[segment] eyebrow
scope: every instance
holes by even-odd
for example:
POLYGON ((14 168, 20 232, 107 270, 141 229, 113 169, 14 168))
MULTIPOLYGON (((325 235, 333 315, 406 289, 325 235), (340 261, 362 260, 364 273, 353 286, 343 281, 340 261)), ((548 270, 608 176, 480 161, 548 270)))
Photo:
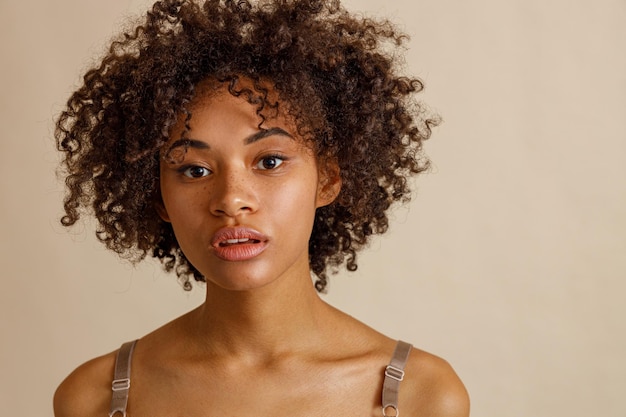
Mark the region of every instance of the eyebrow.
POLYGON ((168 155, 176 148, 181 147, 199 149, 208 149, 211 147, 207 143, 199 140, 193 139, 186 138, 180 139, 175 141, 167 150, 166 155, 168 155))
POLYGON ((244 139, 244 144, 247 145, 251 144, 257 141, 267 137, 276 135, 281 136, 285 136, 293 139, 293 136, 283 129, 278 127, 274 127, 267 129, 262 129, 256 133, 244 139))
MULTIPOLYGON (((274 127, 267 129, 263 129, 249 136, 244 139, 244 144, 247 145, 251 144, 267 137, 276 135, 288 137, 294 140, 293 136, 283 129, 278 127, 274 127)), ((176 141, 169 147, 166 154, 169 155, 172 150, 179 147, 198 149, 203 150, 210 149, 210 145, 205 142, 200 140, 188 138, 184 138, 176 141)))

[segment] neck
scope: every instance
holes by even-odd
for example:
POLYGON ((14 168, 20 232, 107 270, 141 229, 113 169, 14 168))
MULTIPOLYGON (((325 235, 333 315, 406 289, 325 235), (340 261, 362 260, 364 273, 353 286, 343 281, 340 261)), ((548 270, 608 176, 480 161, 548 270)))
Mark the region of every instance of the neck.
POLYGON ((322 335, 324 317, 329 313, 330 307, 319 298, 308 276, 295 279, 275 282, 264 287, 246 291, 231 291, 220 288, 211 283, 207 283, 207 294, 206 301, 196 312, 196 333, 208 349, 222 354, 267 360, 271 358, 297 350, 305 349, 307 345, 319 339, 322 335))

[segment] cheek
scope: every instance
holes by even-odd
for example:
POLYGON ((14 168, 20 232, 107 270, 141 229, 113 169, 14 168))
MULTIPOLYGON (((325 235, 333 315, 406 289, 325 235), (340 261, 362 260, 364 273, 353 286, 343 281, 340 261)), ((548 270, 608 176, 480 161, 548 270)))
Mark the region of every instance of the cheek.
POLYGON ((316 194, 317 190, 312 182, 303 182, 295 181, 290 183, 278 186, 279 189, 273 191, 270 198, 266 202, 265 208, 279 221, 287 223, 289 227, 293 228, 300 227, 311 228, 313 223, 316 207, 316 194))
POLYGON ((203 199, 206 195, 206 190, 191 192, 183 192, 175 187, 170 188, 167 183, 162 185, 162 198, 164 207, 170 222, 174 228, 193 227, 202 220, 195 214, 203 211, 203 199))

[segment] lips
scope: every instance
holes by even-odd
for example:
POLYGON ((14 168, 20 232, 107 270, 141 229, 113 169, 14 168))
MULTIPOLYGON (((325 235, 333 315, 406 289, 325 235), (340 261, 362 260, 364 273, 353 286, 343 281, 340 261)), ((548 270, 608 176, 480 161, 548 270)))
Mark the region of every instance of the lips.
POLYGON ((267 248, 268 237, 253 229, 242 227, 226 227, 217 231, 212 238, 211 243, 217 257, 223 260, 235 262, 248 260, 257 256, 267 248))

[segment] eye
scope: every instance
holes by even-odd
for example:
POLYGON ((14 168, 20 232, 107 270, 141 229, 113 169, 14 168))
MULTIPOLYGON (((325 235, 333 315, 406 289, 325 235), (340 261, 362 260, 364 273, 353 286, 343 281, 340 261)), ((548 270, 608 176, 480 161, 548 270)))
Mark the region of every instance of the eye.
POLYGON ((284 162, 285 158, 279 155, 271 155, 263 157, 257 164, 256 167, 261 170, 271 170, 276 168, 280 166, 284 162))
POLYGON ((201 178, 206 176, 210 174, 211 172, 210 170, 204 167, 198 166, 186 166, 188 167, 184 167, 180 170, 183 175, 190 178, 201 178))

